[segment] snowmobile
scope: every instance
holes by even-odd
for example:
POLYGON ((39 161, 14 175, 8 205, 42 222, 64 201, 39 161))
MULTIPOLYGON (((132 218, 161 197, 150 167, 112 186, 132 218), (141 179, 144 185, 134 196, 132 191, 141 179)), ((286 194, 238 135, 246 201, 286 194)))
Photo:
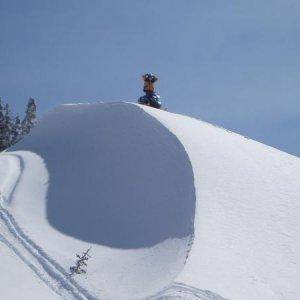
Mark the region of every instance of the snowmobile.
POLYGON ((162 104, 160 98, 161 98, 158 94, 154 93, 145 93, 147 94, 139 98, 138 103, 160 109, 162 104))
POLYGON ((155 93, 154 88, 154 84, 158 79, 156 76, 150 73, 148 73, 142 76, 142 77, 144 81, 144 86, 143 90, 145 93, 145 95, 139 98, 138 103, 160 109, 162 105, 161 98, 159 94, 155 93))

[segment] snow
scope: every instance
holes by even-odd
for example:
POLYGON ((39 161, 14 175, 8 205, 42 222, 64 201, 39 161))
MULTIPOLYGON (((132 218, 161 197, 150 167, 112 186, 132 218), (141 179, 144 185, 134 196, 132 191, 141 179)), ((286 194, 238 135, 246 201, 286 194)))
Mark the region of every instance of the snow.
POLYGON ((120 102, 60 106, 47 114, 30 134, 10 150, 0 155, 0 189, 2 197, 0 212, 0 249, 8 276, 0 282, 1 293, 13 299, 20 299, 13 288, 16 279, 26 274, 26 279, 18 291, 27 299, 138 299, 296 299, 300 297, 298 281, 300 277, 300 218, 300 160, 296 157, 198 120, 143 106, 120 102), (68 268, 75 263, 75 254, 87 250, 91 246, 91 258, 88 262, 87 274, 70 277, 68 268))
POLYGON ((74 105, 62 106, 49 113, 33 131, 31 135, 27 137, 3 157, 4 163, 8 158, 18 166, 14 173, 15 187, 12 194, 3 190, 4 204, 22 231, 23 245, 27 245, 30 237, 30 244, 41 249, 35 258, 51 271, 49 280, 55 287, 62 279, 65 286, 64 273, 52 263, 52 259, 66 271, 74 263, 75 253, 83 251, 92 246, 88 270, 88 280, 79 278, 80 285, 90 293, 86 297, 124 298, 149 296, 169 285, 184 266, 191 239, 196 200, 193 179, 193 173, 189 159, 178 139, 156 120, 137 107, 129 104, 115 103, 116 104, 74 105))
POLYGON ((4 244, 3 240, 0 237, 1 268, 1 291, 2 299, 17 299, 21 300, 30 299, 50 299, 48 300, 57 299, 61 299, 39 279, 39 277, 35 276, 27 266, 11 251, 4 244), (3 292, 3 287, 4 289, 4 295, 3 292))
POLYGON ((194 170, 197 205, 195 220, 195 238, 187 264, 176 280, 192 286, 213 291, 227 298, 234 299, 298 299, 300 295, 299 279, 300 275, 300 201, 300 160, 296 157, 198 120, 148 108, 143 108, 159 120, 181 140, 189 156, 194 170))

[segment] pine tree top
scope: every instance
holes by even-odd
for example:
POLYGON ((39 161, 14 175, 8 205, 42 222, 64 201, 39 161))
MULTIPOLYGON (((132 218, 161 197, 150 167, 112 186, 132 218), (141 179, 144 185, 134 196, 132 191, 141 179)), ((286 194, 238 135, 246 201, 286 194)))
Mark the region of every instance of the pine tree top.
POLYGON ((35 100, 34 99, 30 97, 28 101, 28 102, 27 106, 30 107, 34 106, 36 108, 35 100))

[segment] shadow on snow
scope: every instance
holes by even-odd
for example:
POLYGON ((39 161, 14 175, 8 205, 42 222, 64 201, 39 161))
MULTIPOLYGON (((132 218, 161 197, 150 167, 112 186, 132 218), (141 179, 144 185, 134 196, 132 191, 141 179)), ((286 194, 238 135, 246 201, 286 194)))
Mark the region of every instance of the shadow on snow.
POLYGON ((160 123, 137 106, 123 103, 109 104, 77 105, 62 106, 46 116, 30 135, 18 144, 13 150, 28 150, 36 153, 44 159, 50 176, 50 182, 47 197, 47 216, 50 224, 63 233, 84 241, 117 248, 139 248, 152 246, 169 238, 181 238, 193 233, 195 202, 194 179, 190 161, 183 147, 176 137, 160 123))

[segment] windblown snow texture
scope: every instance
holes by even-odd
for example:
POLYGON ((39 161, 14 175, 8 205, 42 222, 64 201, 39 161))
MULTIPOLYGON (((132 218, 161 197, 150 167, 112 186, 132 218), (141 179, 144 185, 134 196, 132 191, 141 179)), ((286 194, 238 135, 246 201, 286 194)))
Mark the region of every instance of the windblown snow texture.
POLYGON ((9 152, 0 154, 0 250, 7 275, 0 283, 1 294, 19 300, 15 290, 15 277, 26 276, 26 284, 19 286, 20 290, 29 287, 22 294, 29 298, 49 299, 110 299, 114 300, 159 299, 201 299, 205 300, 238 299, 299 299, 300 255, 299 235, 300 159, 199 120, 147 107, 123 103, 102 104, 61 106, 49 113, 27 137, 9 152), (69 268, 74 262, 74 255, 91 247, 91 257, 86 276, 68 277, 69 268))
POLYGON ((136 106, 118 103, 113 105, 95 104, 91 110, 89 105, 65 106, 61 107, 49 117, 45 117, 33 134, 13 148, 13 150, 32 151, 43 159, 49 173, 50 181, 47 197, 47 217, 51 225, 63 233, 78 239, 92 243, 118 248, 140 248, 153 246, 169 238, 183 238, 193 233, 195 198, 193 174, 189 159, 183 147, 176 137, 155 119, 136 106))
POLYGON ((176 135, 185 147, 191 161, 194 172, 197 202, 195 220, 195 239, 186 264, 176 281, 205 290, 209 290, 229 299, 300 299, 300 287, 299 283, 300 273, 300 159, 296 157, 229 131, 195 119, 149 108, 143 107, 149 113, 154 116, 176 135))

